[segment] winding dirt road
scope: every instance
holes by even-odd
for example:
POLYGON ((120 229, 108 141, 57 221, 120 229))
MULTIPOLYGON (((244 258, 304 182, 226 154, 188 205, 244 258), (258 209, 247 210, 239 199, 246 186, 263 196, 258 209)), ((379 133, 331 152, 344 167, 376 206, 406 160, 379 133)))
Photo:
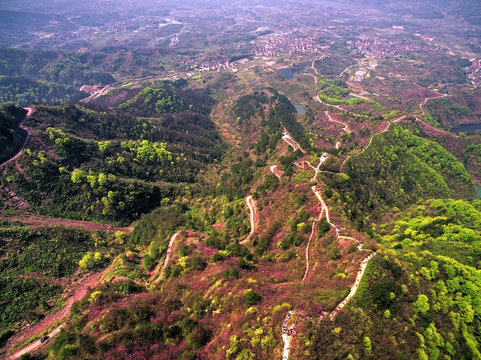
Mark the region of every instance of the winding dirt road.
POLYGON ((11 356, 10 359, 16 359, 21 357, 22 356, 39 348, 46 344, 50 339, 51 338, 58 334, 65 324, 62 324, 56 328, 46 335, 50 338, 46 341, 42 342, 40 340, 35 342, 11 356))
POLYGON ((435 127, 424 121, 419 118, 419 116, 423 116, 427 114, 426 113, 424 109, 424 107, 429 100, 442 98, 450 96, 449 94, 443 94, 440 96, 430 97, 426 98, 423 102, 419 104, 419 107, 422 113, 418 116, 419 115, 414 115, 416 121, 422 124, 422 126, 428 129, 433 133, 437 135, 447 135, 453 137, 458 137, 458 136, 449 132, 435 127))
POLYGON ((282 179, 283 171, 281 171, 281 170, 277 168, 277 165, 273 165, 271 167, 270 165, 270 170, 280 181, 281 177, 282 179))
POLYGON ((247 243, 251 238, 253 235, 255 231, 256 205, 255 201, 252 197, 251 195, 250 195, 245 198, 245 202, 249 209, 250 213, 250 220, 251 230, 249 234, 246 238, 246 239, 240 242, 238 243, 242 245, 243 245, 247 243))
POLYGON ((343 130, 347 133, 351 133, 353 132, 349 129, 349 125, 341 121, 332 119, 332 118, 327 110, 326 112, 325 110, 325 114, 327 115, 329 121, 332 122, 340 124, 344 126, 344 128, 343 130))
MULTIPOLYGON (((167 250, 165 259, 163 264, 159 275, 155 281, 154 282, 154 283, 158 283, 162 278, 165 271, 172 257, 173 246, 177 237, 178 237, 183 230, 179 230, 173 234, 169 242, 167 250)), ((153 273, 155 274, 158 270, 157 266, 153 273)))
MULTIPOLYGON (((312 225, 311 232, 305 251, 306 261, 306 269, 302 281, 305 281, 310 271, 310 248, 317 224, 324 216, 331 227, 335 229, 337 239, 344 239, 358 242, 358 249, 362 251, 362 242, 352 237, 339 235, 341 229, 330 220, 329 211, 328 207, 315 185, 310 188, 321 203, 321 211, 319 215, 312 225)), ((330 315, 332 321, 339 311, 350 301, 357 291, 359 284, 369 261, 375 254, 372 251, 362 262, 353 285, 351 286, 350 291, 346 298, 340 303, 330 315)), ((284 346, 282 359, 287 360, 289 357, 290 345, 292 338, 292 333, 288 334, 285 329, 285 322, 290 318, 290 313, 288 313, 282 327, 282 337, 284 346)), ((315 169, 309 162, 305 161, 295 165, 301 168, 307 163, 315 172, 314 176, 311 181, 315 180, 320 166, 327 158, 327 154, 323 154, 318 165, 315 169)))
POLYGON ((324 209, 322 209, 317 219, 313 222, 311 230, 311 233, 307 244, 305 252, 306 260, 306 269, 303 277, 302 280, 303 282, 307 278, 310 268, 310 258, 309 254, 311 242, 315 232, 315 228, 317 224, 322 218, 324 213, 324 209))
POLYGON ((287 143, 293 148, 293 151, 301 150, 303 154, 305 152, 300 146, 290 135, 284 127, 284 131, 282 135, 282 139, 287 143))
POLYGON ((333 320, 340 310, 350 301, 357 291, 358 288, 362 277, 363 276, 368 264, 369 260, 371 260, 376 254, 377 253, 373 252, 367 256, 362 262, 358 272, 356 278, 355 282, 351 288, 350 292, 347 296, 335 309, 335 310, 330 313, 330 319, 333 320))
POLYGON ((320 74, 319 73, 315 67, 315 62, 318 61, 322 60, 326 55, 324 53, 320 58, 316 59, 313 59, 312 63, 311 64, 311 68, 313 69, 316 74, 320 74))
MULTIPOLYGON (((359 251, 363 250, 363 245, 361 240, 356 240, 355 238, 339 234, 341 229, 331 222, 328 208, 320 193, 314 184, 311 189, 318 199, 321 205, 321 211, 317 219, 313 222, 310 237, 305 251, 306 255, 306 269, 302 281, 305 281, 309 273, 310 268, 309 253, 310 247, 315 230, 315 226, 324 216, 331 227, 335 229, 337 240, 341 239, 353 241, 357 241, 359 251)), ((371 251, 369 255, 362 261, 353 284, 350 289, 349 293, 343 301, 336 306, 336 307, 329 315, 331 321, 335 318, 339 311, 347 305, 349 301, 353 298, 357 291, 361 280, 364 274, 369 262, 377 253, 371 251)), ((371 145, 374 137, 387 131, 390 127, 392 122, 396 123, 401 121, 408 115, 403 115, 389 123, 382 131, 371 136, 367 145, 358 153, 352 156, 359 155, 366 151, 371 145)), ((283 325, 282 337, 284 345, 282 360, 287 360, 289 356, 291 337, 284 330, 283 325)), ((322 158, 320 164, 315 168, 307 161, 303 161, 295 165, 303 169, 307 165, 314 170, 314 176, 311 180, 315 180, 320 166, 322 163, 322 158)), ((293 147, 294 151, 301 148, 295 143, 293 143, 292 139, 284 128, 283 140, 293 147)), ((344 132, 351 133, 348 125, 342 122, 332 119, 328 111, 324 111, 330 121, 344 125, 344 132)), ((341 111, 344 111, 340 106, 332 105, 325 103, 319 98, 319 93, 315 98, 319 103, 336 108, 341 111)), ((429 99, 440 98, 438 97, 426 98, 419 106, 423 115, 426 114, 423 107, 429 99)), ((344 165, 352 155, 351 154, 341 164, 340 172, 342 172, 344 165)), ((422 122, 427 126, 431 126, 421 120, 415 115, 416 120, 422 122)), ((340 142, 336 142, 336 150, 341 146, 340 142)), ((355 64, 345 69, 340 76, 350 68, 355 64)), ((314 60, 311 67, 317 72, 314 67, 314 60)), ((431 129, 436 129, 442 132, 444 131, 433 127, 431 129)), ((446 93, 442 97, 448 96, 446 93)), ((452 135, 451 133, 445 132, 447 134, 452 135)))
POLYGON ((359 60, 355 60, 358 61, 354 64, 349 66, 343 71, 339 74, 339 77, 343 77, 341 76, 345 73, 351 68, 360 64, 360 61, 359 60))
POLYGON ((431 97, 425 98, 423 102, 419 104, 419 107, 422 113, 421 116, 424 116, 426 114, 424 108, 422 108, 426 105, 427 101, 434 99, 443 98, 451 95, 448 94, 441 94, 443 95, 431 97))
POLYGON ((340 105, 332 105, 324 102, 319 98, 319 94, 316 94, 315 99, 316 100, 320 103, 327 106, 335 108, 340 111, 344 111, 340 105))
MULTIPOLYGON (((351 287, 350 292, 347 296, 335 309, 330 315, 330 318, 332 321, 339 311, 341 309, 350 301, 355 294, 358 288, 361 279, 364 273, 369 261, 377 253, 371 252, 362 262, 358 272, 354 283, 351 287)), ((322 197, 313 185, 312 190, 316 195, 321 203, 326 215, 326 219, 331 226, 335 229, 337 240, 342 239, 354 241, 358 242, 358 250, 361 251, 362 249, 362 242, 352 237, 339 235, 340 229, 334 224, 330 222, 328 208, 322 197)), ((307 277, 308 272, 306 271, 303 280, 307 277)))
MULTIPOLYGON (((10 339, 7 344, 7 347, 11 347, 14 344, 19 342, 24 339, 43 332, 56 321, 63 319, 68 315, 73 304, 77 301, 81 300, 87 293, 89 289, 95 287, 104 271, 105 270, 89 275, 80 281, 70 293, 68 296, 66 306, 56 313, 48 315, 38 323, 23 330, 10 339)), ((29 352, 37 349, 47 343, 41 343, 37 341, 11 355, 10 359, 16 359, 29 352)), ((50 338, 57 334, 64 325, 62 324, 49 333, 50 338)))
POLYGON ((27 113, 18 125, 20 129, 26 131, 27 135, 21 147, 15 155, 9 159, 6 160, 2 163, 0 165, 1 166, 5 165, 13 161, 16 161, 23 153, 23 152, 31 137, 31 131, 26 127, 22 124, 33 114, 34 110, 32 107, 26 107, 23 109, 27 110, 27 113))
MULTIPOLYGON (((350 159, 351 155, 354 157, 359 155, 365 152, 370 146, 374 137, 379 135, 385 132, 390 128, 391 124, 391 122, 389 122, 386 128, 378 133, 374 134, 371 136, 367 145, 361 151, 354 155, 350 154, 349 155, 342 163, 340 167, 340 174, 341 172, 342 174, 345 163, 350 159)), ((400 119, 404 118, 405 117, 401 117, 400 119)))

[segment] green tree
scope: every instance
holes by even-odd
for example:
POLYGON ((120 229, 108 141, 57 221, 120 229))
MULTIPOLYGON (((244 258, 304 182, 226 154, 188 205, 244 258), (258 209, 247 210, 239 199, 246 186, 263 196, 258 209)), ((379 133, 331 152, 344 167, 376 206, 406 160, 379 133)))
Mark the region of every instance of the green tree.
POLYGON ((250 289, 244 294, 245 302, 248 305, 254 305, 258 303, 261 299, 261 296, 252 290, 250 289))
POLYGON ((370 338, 368 336, 364 336, 363 341, 364 349, 364 353, 368 356, 372 354, 372 346, 370 338))
POLYGON ((99 144, 98 145, 99 149, 102 153, 104 153, 112 146, 112 142, 110 141, 101 141, 97 143, 99 144))
POLYGON ((419 294, 417 300, 412 304, 415 311, 422 315, 425 315, 430 308, 429 302, 427 296, 423 294, 419 294))
POLYGON ((210 340, 211 336, 210 332, 203 327, 199 326, 194 329, 194 331, 187 336, 187 342, 189 346, 193 349, 198 349, 202 347, 210 340))
POLYGON ((81 183, 86 179, 85 175, 82 170, 78 169, 74 169, 71 175, 71 181, 76 184, 80 184, 81 183))

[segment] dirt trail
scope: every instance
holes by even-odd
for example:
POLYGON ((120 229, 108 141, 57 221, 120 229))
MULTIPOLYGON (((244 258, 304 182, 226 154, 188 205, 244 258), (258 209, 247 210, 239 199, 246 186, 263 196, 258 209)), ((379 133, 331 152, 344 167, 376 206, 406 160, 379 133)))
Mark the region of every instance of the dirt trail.
POLYGON ((351 68, 360 64, 360 61, 359 60, 355 60, 358 61, 354 64, 349 66, 343 71, 339 74, 339 77, 343 77, 341 76, 351 68))
POLYGON ((350 292, 347 296, 335 309, 335 310, 330 313, 330 319, 333 320, 340 310, 350 301, 357 291, 358 287, 359 287, 360 281, 367 267, 369 260, 377 254, 373 252, 372 252, 362 261, 361 265, 357 274, 356 279, 352 287, 351 288, 350 292))
MULTIPOLYGON (((40 340, 33 343, 27 347, 12 355, 9 359, 15 359, 19 358, 24 355, 37 349, 46 344, 48 342, 43 342, 43 344, 40 340)), ((51 338, 58 334, 62 328, 63 328, 64 324, 62 324, 46 335, 49 338, 51 338)))
POLYGON ((313 78, 314 83, 317 84, 318 80, 318 79, 315 75, 307 73, 302 73, 303 75, 308 76, 312 78, 313 78))
MULTIPOLYGON (((57 313, 48 315, 42 320, 36 324, 28 327, 15 335, 8 341, 6 347, 10 348, 12 345, 32 336, 43 332, 56 321, 63 319, 68 315, 72 306, 75 302, 81 300, 86 295, 88 290, 95 287, 104 271, 104 270, 91 274, 78 281, 74 288, 67 293, 67 304, 57 313)), ((13 354, 10 358, 15 359, 30 351, 46 344, 37 342, 13 354)), ((58 333, 63 325, 62 324, 49 334, 50 337, 58 333)))
POLYGON ((305 152, 300 146, 290 135, 284 127, 284 131, 282 135, 282 139, 287 143, 293 148, 293 151, 301 150, 302 153, 306 153, 305 152))
POLYGON ((349 129, 349 125, 341 121, 332 119, 332 118, 327 110, 326 112, 325 110, 325 114, 327 115, 329 121, 332 122, 340 124, 344 126, 344 128, 343 130, 348 133, 352 133, 353 132, 349 129))
MULTIPOLYGON (((421 126, 428 129, 428 130, 436 135, 447 135, 453 137, 458 137, 458 136, 449 132, 435 127, 420 119, 418 115, 414 115, 414 116, 416 120, 417 121, 423 125, 421 126)), ((439 96, 425 98, 423 102, 419 104, 419 107, 421 111, 422 112, 420 116, 422 116, 426 115, 426 113, 424 109, 424 107, 429 100, 447 97, 451 95, 448 94, 441 94, 443 95, 439 96)))
POLYGON ((312 63, 311 64, 311 68, 313 69, 316 74, 320 74, 319 73, 315 67, 315 62, 318 61, 322 60, 326 55, 324 53, 320 58, 316 59, 313 59, 312 63))
POLYGON ((420 123, 422 128, 429 131, 431 133, 435 135, 447 136, 454 137, 458 137, 458 136, 449 132, 435 127, 422 120, 417 117, 416 116, 416 121, 420 123))
POLYGON ((315 97, 315 101, 316 100, 320 103, 327 106, 335 108, 340 111, 344 111, 340 105, 333 105, 323 102, 320 98, 318 93, 315 97))
POLYGON ((7 160, 0 164, 0 166, 2 166, 7 164, 13 161, 15 161, 22 155, 24 150, 30 139, 32 134, 30 130, 22 124, 34 113, 34 108, 30 107, 26 107, 23 109, 27 110, 27 113, 18 125, 20 129, 26 131, 27 135, 21 147, 15 155, 11 158, 7 160))
POLYGON ((249 209, 250 213, 250 220, 251 230, 249 234, 246 238, 246 239, 240 242, 238 243, 242 245, 243 245, 247 243, 251 238, 253 235, 255 231, 255 225, 257 221, 256 206, 255 200, 253 199, 251 195, 250 195, 245 198, 245 201, 249 209))
POLYGON ((129 234, 133 231, 131 227, 117 227, 113 225, 98 223, 89 221, 75 220, 59 218, 52 218, 40 216, 35 216, 31 216, 25 217, 14 216, 10 217, 0 217, 0 220, 4 221, 13 222, 20 222, 27 225, 31 225, 32 227, 49 226, 60 226, 73 227, 80 228, 92 231, 93 230, 111 232, 115 232, 120 231, 129 234))
POLYGON ((288 311, 282 325, 282 337, 284 345, 283 351, 283 355, 282 359, 287 360, 289 356, 290 348, 290 344, 295 326, 295 324, 291 325, 290 329, 287 327, 288 321, 289 323, 290 317, 295 313, 292 311, 288 311))
POLYGON ((310 269, 310 258, 309 254, 311 242, 315 232, 315 228, 317 224, 322 218, 324 214, 324 209, 322 209, 317 219, 313 222, 311 230, 311 232, 305 252, 306 260, 306 268, 302 281, 305 281, 310 269))
POLYGON ((425 98, 423 102, 419 104, 419 107, 422 113, 421 116, 424 116, 426 114, 424 108, 422 108, 426 105, 427 101, 434 99, 443 98, 451 95, 448 94, 441 94, 443 95, 431 97, 425 98))
POLYGON ((283 171, 277 168, 277 165, 273 165, 271 166, 270 167, 270 171, 280 180, 282 177, 284 173, 283 171))
MULTIPOLYGON (((170 261, 172 256, 173 246, 177 237, 178 237, 183 230, 179 230, 173 234, 169 242, 168 248, 167 249, 166 256, 159 275, 155 281, 153 282, 155 283, 159 282, 162 279, 164 272, 168 265, 170 261)), ((154 270, 153 272, 154 276, 157 273, 159 264, 154 270)))
MULTIPOLYGON (((306 269, 302 281, 305 281, 310 271, 310 258, 309 254, 310 248, 317 224, 324 216, 331 227, 335 229, 337 240, 344 239, 358 242, 358 249, 362 251, 362 242, 352 237, 340 235, 340 229, 338 226, 331 222, 328 207, 315 185, 311 189, 320 202, 321 207, 321 211, 319 215, 312 225, 311 232, 305 252, 306 260, 306 269)), ((364 273, 369 261, 376 253, 371 252, 362 262, 356 277, 355 281, 351 287, 348 295, 335 309, 329 316, 332 321, 339 311, 350 301, 357 291, 360 281, 364 273)), ((282 337, 284 346, 282 359, 285 360, 289 359, 290 345, 293 334, 294 325, 290 331, 287 330, 286 325, 291 315, 291 312, 288 313, 282 327, 282 337)), ((327 156, 322 156, 319 164, 317 168, 313 168, 311 164, 307 162, 308 165, 315 170, 315 174, 312 180, 315 180, 316 176, 323 161, 327 160, 327 156)), ((302 162, 303 169, 306 162, 302 162)), ((295 164, 300 168, 301 164, 295 164)))
POLYGON ((211 293, 217 288, 221 285, 223 284, 224 280, 223 279, 216 281, 212 286, 211 285, 205 294, 204 293, 203 299, 206 300, 211 293))
MULTIPOLYGON (((379 135, 385 132, 390 128, 391 124, 391 122, 389 122, 386 128, 378 133, 372 135, 369 140, 368 144, 362 150, 356 154, 353 155, 354 157, 359 155, 366 151, 370 146, 374 137, 379 135)), ((345 163, 349 160, 352 154, 349 154, 349 155, 342 163, 340 167, 340 173, 342 173, 345 163)), ((402 119, 405 117, 402 117, 398 119, 402 119)))
MULTIPOLYGON (((337 315, 338 311, 344 307, 352 298, 355 294, 359 285, 361 279, 364 273, 369 261, 377 253, 371 252, 362 262, 357 275, 354 283, 351 287, 350 292, 346 298, 340 303, 330 315, 331 321, 337 315)), ((362 249, 362 241, 356 239, 352 237, 339 235, 341 229, 331 222, 329 218, 328 208, 322 197, 313 185, 312 189, 318 198, 322 205, 326 214, 326 219, 330 225, 334 228, 336 232, 336 236, 338 240, 342 239, 354 241, 358 242, 358 250, 361 251, 362 249)), ((303 280, 307 277, 307 270, 303 280)))
MULTIPOLYGON (((332 118, 327 110, 326 109, 325 113, 327 116, 329 121, 331 122, 338 123, 345 126, 344 127, 343 130, 348 133, 349 133, 353 132, 349 129, 349 125, 345 123, 338 120, 336 120, 332 119, 332 118)), ((339 149, 341 145, 341 142, 338 141, 335 146, 336 149, 339 149)))
POLYGON ((391 122, 389 122, 385 129, 381 131, 378 133, 374 134, 370 137, 368 145, 363 148, 356 156, 361 154, 367 150, 370 146, 374 137, 379 135, 385 132, 390 128, 391 124, 391 122))

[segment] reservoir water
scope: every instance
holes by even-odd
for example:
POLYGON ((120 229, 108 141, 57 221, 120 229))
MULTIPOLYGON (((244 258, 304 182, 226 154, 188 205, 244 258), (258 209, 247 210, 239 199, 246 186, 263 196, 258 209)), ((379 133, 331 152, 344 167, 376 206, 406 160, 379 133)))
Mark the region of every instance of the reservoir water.
POLYGON ((353 99, 359 99, 359 97, 352 94, 350 94, 346 99, 346 100, 353 99))
POLYGON ((297 114, 301 114, 301 115, 305 113, 306 113, 306 109, 303 104, 294 104, 294 106, 296 110, 297 114))
POLYGON ((283 75, 286 80, 289 80, 293 78, 296 72, 297 73, 302 73, 306 71, 302 68, 296 68, 298 69, 292 68, 283 68, 285 69, 280 69, 279 72, 283 75))
POLYGON ((481 186, 475 185, 476 191, 476 195, 477 193, 478 198, 481 198, 481 186))
POLYGON ((453 133, 468 132, 477 130, 481 130, 481 123, 475 123, 473 124, 465 124, 461 125, 456 128, 452 129, 453 133))

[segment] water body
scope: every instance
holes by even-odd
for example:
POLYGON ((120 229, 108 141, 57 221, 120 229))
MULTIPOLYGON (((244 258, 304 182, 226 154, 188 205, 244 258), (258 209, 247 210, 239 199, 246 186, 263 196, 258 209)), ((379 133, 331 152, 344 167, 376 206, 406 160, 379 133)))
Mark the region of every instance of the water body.
POLYGON ((283 75, 286 80, 290 80, 294 77, 295 73, 302 73, 306 71, 302 68, 296 68, 298 69, 292 68, 283 68, 285 69, 280 69, 279 72, 283 75))
POLYGON ((476 193, 479 199, 480 197, 481 199, 481 186, 475 185, 476 193))
POLYGON ((302 104, 294 104, 294 108, 295 107, 297 113, 303 115, 301 114, 305 114, 307 110, 306 109, 304 105, 302 104))
POLYGON ((477 130, 481 130, 481 123, 474 123, 472 124, 463 124, 458 127, 451 130, 455 133, 466 132, 468 132, 477 130))
POLYGON ((346 99, 346 100, 353 99, 358 99, 361 98, 352 94, 350 94, 346 99))

